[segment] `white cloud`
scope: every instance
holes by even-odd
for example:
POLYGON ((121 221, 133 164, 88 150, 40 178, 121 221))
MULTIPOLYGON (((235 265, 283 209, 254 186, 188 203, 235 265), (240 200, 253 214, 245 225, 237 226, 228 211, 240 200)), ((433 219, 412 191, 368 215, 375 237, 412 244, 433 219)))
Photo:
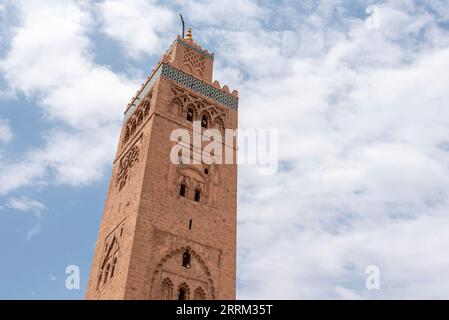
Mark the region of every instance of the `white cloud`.
POLYGON ((338 29, 323 29, 323 23, 310 24, 307 20, 287 35, 275 32, 236 32, 222 39, 226 62, 247 73, 248 78, 236 85, 241 95, 239 117, 241 127, 279 127, 281 135, 281 161, 288 163, 287 169, 272 177, 261 177, 251 170, 244 167, 239 170, 239 298, 405 298, 448 297, 449 288, 440 277, 442 269, 449 267, 449 258, 442 245, 445 241, 444 226, 447 222, 449 179, 447 143, 448 127, 449 79, 445 71, 449 60, 448 32, 439 27, 431 15, 421 9, 412 10, 389 3, 382 6, 382 29, 371 31, 365 28, 364 21, 353 18, 345 19, 344 34, 338 29), (365 267, 370 264, 379 264, 383 281, 381 290, 368 291, 365 287, 365 267), (277 61, 268 65, 262 61, 277 61))
POLYGON ((31 240, 32 238, 36 236, 42 232, 42 227, 40 223, 36 223, 33 228, 28 231, 26 237, 27 240, 31 240))
POLYGON ((6 119, 4 119, 0 118, 0 142, 5 143, 9 143, 11 140, 13 136, 11 129, 9 125, 9 121, 6 119))
POLYGON ((7 199, 6 207, 17 211, 24 212, 29 212, 34 214, 36 219, 36 223, 34 225, 31 229, 27 231, 26 235, 26 239, 29 240, 41 233, 42 227, 41 221, 43 217, 42 216, 42 212, 46 211, 47 207, 42 203, 26 196, 22 196, 18 197, 11 197, 7 199))
POLYGON ((59 1, 51 0, 44 5, 39 1, 18 2, 16 8, 20 15, 20 24, 15 28, 9 51, 0 62, 0 68, 11 90, 24 93, 36 100, 47 120, 61 128, 57 130, 49 130, 43 139, 47 144, 39 149, 34 148, 23 154, 21 159, 3 159, 0 171, 0 193, 5 194, 15 189, 39 183, 63 183, 71 185, 79 185, 99 179, 111 161, 121 123, 121 113, 138 86, 138 82, 116 73, 105 67, 94 63, 90 52, 91 44, 88 35, 94 24, 89 6, 79 5, 71 0, 59 1))
POLYGON ((192 23, 201 25, 205 31, 211 26, 226 30, 241 30, 247 28, 253 30, 256 28, 260 27, 260 20, 267 17, 268 13, 254 1, 250 0, 242 0, 238 1, 228 0, 217 1, 209 0, 192 1, 180 0, 179 3, 185 16, 187 25, 191 25, 192 23))
POLYGON ((47 209, 45 205, 40 202, 30 198, 28 197, 22 196, 18 198, 16 197, 12 197, 8 199, 7 204, 6 206, 12 209, 25 212, 32 212, 39 216, 41 215, 42 211, 44 211, 47 209))
POLYGON ((144 54, 159 54, 168 48, 169 43, 171 42, 175 35, 179 25, 175 13, 163 6, 159 5, 154 1, 136 0, 132 1, 112 0, 106 0, 98 4, 99 11, 103 21, 101 25, 101 31, 111 38, 119 42, 122 46, 124 52, 134 58, 139 58, 144 54))

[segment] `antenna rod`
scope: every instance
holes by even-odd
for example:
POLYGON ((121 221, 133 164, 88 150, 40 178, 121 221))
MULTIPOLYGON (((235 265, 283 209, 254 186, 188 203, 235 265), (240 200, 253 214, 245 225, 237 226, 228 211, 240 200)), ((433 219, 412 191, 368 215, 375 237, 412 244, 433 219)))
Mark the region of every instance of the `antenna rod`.
POLYGON ((184 38, 185 34, 185 23, 183 17, 181 13, 179 13, 182 25, 182 38, 184 38))

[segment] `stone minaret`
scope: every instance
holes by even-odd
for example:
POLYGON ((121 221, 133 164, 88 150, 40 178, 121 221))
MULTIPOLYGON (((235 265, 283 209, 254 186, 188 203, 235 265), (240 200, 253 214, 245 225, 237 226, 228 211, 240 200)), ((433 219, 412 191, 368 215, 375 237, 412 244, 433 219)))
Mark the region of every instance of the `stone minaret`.
MULTIPOLYGON (((194 42, 190 28, 185 38, 177 37, 126 108, 120 139, 113 165, 112 175, 100 227, 86 295, 86 299, 235 299, 236 273, 236 221, 237 165, 210 163, 190 164, 181 152, 177 163, 170 160, 171 148, 178 143, 169 139, 174 129, 186 129, 192 135, 194 123, 201 123, 200 136, 209 128, 215 128, 224 134, 225 129, 237 129, 238 91, 230 92, 228 87, 212 81, 214 55, 194 42)), ((190 144, 184 146, 191 151, 190 158, 202 151, 190 144)), ((234 144, 230 146, 223 140, 223 154, 226 146, 235 152, 234 144)))

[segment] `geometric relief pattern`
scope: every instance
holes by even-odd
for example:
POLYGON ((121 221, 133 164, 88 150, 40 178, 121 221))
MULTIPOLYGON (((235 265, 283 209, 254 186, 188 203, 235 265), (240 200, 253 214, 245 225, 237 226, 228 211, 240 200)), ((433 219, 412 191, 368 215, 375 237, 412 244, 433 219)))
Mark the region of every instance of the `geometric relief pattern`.
POLYGON ((209 123, 208 128, 214 128, 218 129, 224 133, 225 126, 226 112, 219 107, 211 104, 205 99, 195 96, 178 86, 172 86, 173 95, 171 102, 171 112, 181 117, 185 120, 187 117, 187 112, 193 111, 193 121, 201 121, 205 115, 209 123))
POLYGON ((137 109, 143 98, 151 89, 153 85, 160 76, 163 76, 194 91, 219 103, 233 109, 238 109, 238 98, 224 92, 179 70, 176 69, 167 64, 162 63, 144 86, 132 103, 126 112, 124 117, 124 121, 127 122, 137 109))
POLYGON ((116 186, 120 190, 124 187, 129 179, 129 173, 131 168, 138 162, 140 150, 138 145, 134 145, 124 156, 120 161, 119 167, 119 171, 116 180, 116 186))
POLYGON ((202 197, 201 201, 202 203, 206 202, 207 198, 207 184, 206 177, 198 168, 187 166, 183 166, 183 168, 178 168, 177 172, 178 176, 175 185, 175 193, 179 195, 179 190, 181 185, 185 185, 185 193, 184 197, 193 199, 195 193, 199 192, 202 197))
MULTIPOLYGON (((191 45, 179 39, 177 39, 176 42, 186 47, 187 48, 192 50, 202 55, 203 56, 212 60, 214 59, 214 55, 213 53, 209 53, 205 50, 202 50, 191 45)), ((174 46, 175 42, 171 45, 174 46)), ((171 47, 170 49, 167 51, 170 51, 171 47)))
POLYGON ((202 78, 204 74, 205 70, 205 57, 191 50, 185 50, 184 59, 183 64, 188 66, 196 73, 200 75, 200 78, 202 78))
POLYGON ((230 108, 234 109, 238 109, 238 98, 230 95, 220 90, 197 79, 192 76, 170 66, 166 64, 162 64, 162 73, 161 75, 198 93, 213 100, 230 108))
POLYGON ((166 278, 162 281, 161 286, 161 299, 164 300, 172 300, 173 298, 173 285, 172 281, 168 278, 166 278))
POLYGON ((97 279, 97 290, 99 290, 102 286, 106 285, 108 281, 112 280, 112 279, 117 272, 117 267, 120 250, 120 239, 123 235, 124 223, 123 221, 106 237, 105 241, 103 253, 97 279))
POLYGON ((122 146, 125 146, 125 144, 135 133, 139 127, 143 124, 144 120, 148 117, 150 108, 150 103, 152 96, 152 91, 150 91, 148 95, 142 102, 135 110, 133 114, 130 116, 125 125, 125 132, 123 140, 122 146))
POLYGON ((189 247, 181 247, 172 251, 166 255, 160 260, 152 274, 150 281, 152 290, 157 290, 160 292, 153 291, 153 295, 162 299, 188 300, 191 299, 198 300, 211 299, 215 299, 216 294, 213 280, 209 269, 204 261, 197 253, 197 252, 189 247), (165 272, 164 267, 171 259, 181 255, 188 249, 192 259, 198 262, 206 280, 202 281, 186 278, 183 276, 173 274, 169 277, 170 272, 165 272), (157 287, 158 276, 163 278, 157 287), (198 285, 198 283, 203 283, 203 285, 198 285), (178 278, 177 282, 173 279, 178 278), (192 287, 193 292, 190 291, 192 287))
POLYGON ((200 287, 199 287, 195 289, 194 293, 193 300, 204 300, 205 298, 205 294, 204 290, 200 287))

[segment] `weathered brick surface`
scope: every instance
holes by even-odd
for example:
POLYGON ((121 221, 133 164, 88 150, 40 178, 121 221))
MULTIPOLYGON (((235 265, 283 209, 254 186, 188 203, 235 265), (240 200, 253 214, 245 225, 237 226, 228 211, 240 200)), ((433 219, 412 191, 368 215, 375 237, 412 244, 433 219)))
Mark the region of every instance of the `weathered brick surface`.
MULTIPOLYGON (((237 164, 172 164, 169 157, 174 142, 169 141, 173 129, 182 128, 192 131, 192 123, 186 120, 187 109, 193 108, 197 121, 206 113, 210 127, 237 129, 237 112, 161 76, 154 85, 146 100, 141 103, 130 120, 124 123, 113 167, 111 180, 99 232, 86 295, 86 299, 177 299, 182 287, 187 299, 235 299, 236 271, 236 208, 237 164), (182 266, 183 256, 187 249, 190 256, 189 268, 182 266), (194 202, 195 188, 201 188, 201 202, 194 202), (179 195, 181 182, 187 185, 185 198, 179 195)), ((191 59, 198 58, 200 48, 191 40, 182 40, 199 50, 195 50, 176 41, 161 60, 206 82, 211 83, 213 61, 208 57, 204 62, 191 59), (185 56, 188 50, 192 51, 187 59, 185 56)))

